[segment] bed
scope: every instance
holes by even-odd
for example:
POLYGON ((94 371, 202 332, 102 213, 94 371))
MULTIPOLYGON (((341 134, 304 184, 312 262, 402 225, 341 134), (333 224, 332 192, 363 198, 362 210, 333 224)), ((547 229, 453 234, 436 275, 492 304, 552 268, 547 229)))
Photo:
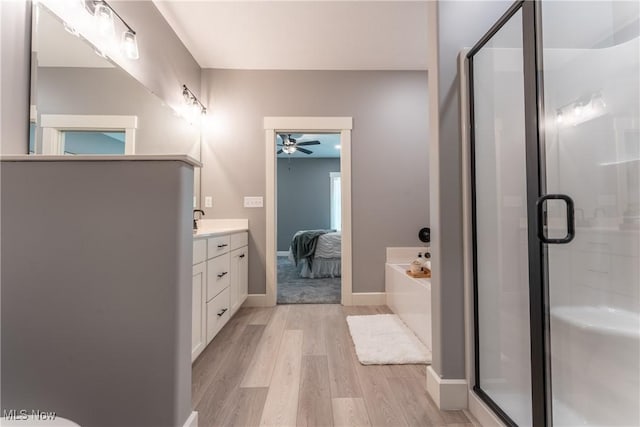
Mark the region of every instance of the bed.
POLYGON ((318 234, 315 247, 310 256, 298 259, 297 267, 299 276, 306 278, 316 278, 337 277, 341 277, 341 233, 330 230, 302 230, 295 233, 292 240, 292 244, 289 250, 289 260, 295 263, 294 251, 296 240, 304 236, 305 233, 313 235, 318 234))

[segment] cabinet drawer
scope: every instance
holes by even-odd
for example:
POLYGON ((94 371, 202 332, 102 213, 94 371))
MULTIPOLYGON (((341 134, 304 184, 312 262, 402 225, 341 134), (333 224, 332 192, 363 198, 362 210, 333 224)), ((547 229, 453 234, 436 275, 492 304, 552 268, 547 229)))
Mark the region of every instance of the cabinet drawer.
POLYGON ((230 249, 233 250, 237 249, 241 247, 249 245, 248 244, 248 232, 243 232, 239 233, 233 234, 230 237, 230 249))
POLYGON ((213 299, 207 303, 207 323, 206 328, 207 344, 211 341, 228 320, 230 315, 229 306, 229 295, 228 288, 224 290, 213 299))
POLYGON ((198 240, 193 240, 193 265, 195 265, 206 260, 207 258, 207 243, 205 239, 198 240))
POLYGON ((209 301, 222 291, 225 288, 229 286, 230 266, 230 262, 229 253, 207 260, 207 301, 209 301))
POLYGON ((208 257, 209 259, 228 252, 230 244, 230 238, 228 234, 224 236, 220 236, 214 237, 207 239, 208 253, 208 257))

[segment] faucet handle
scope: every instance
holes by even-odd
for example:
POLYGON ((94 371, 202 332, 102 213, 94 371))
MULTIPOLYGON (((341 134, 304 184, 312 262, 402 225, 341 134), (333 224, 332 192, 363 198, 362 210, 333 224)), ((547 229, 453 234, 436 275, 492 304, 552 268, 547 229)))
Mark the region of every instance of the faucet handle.
POLYGON ((193 229, 194 231, 198 229, 198 225, 196 215, 198 213, 200 213, 202 217, 203 215, 204 217, 205 213, 203 210, 199 209, 194 209, 193 212, 193 229))

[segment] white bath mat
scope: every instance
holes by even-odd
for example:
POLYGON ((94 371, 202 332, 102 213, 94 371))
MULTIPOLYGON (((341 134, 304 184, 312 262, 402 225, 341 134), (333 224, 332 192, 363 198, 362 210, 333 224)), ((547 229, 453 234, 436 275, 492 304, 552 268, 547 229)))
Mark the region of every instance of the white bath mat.
POLYGON ((352 338, 359 361, 364 365, 383 364, 431 364, 431 352, 404 323, 397 315, 393 314, 372 315, 347 316, 347 321, 352 338))

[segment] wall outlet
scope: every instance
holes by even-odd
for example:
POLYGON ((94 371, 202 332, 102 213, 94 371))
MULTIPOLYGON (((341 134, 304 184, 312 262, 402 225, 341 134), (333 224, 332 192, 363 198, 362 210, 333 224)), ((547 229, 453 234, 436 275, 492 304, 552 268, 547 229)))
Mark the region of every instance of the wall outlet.
POLYGON ((263 197, 261 196, 253 196, 249 197, 244 197, 244 207, 247 208, 262 208, 263 206, 263 197))
POLYGON ((206 196, 205 199, 205 207, 207 208, 211 208, 212 206, 212 197, 210 196, 206 196))

